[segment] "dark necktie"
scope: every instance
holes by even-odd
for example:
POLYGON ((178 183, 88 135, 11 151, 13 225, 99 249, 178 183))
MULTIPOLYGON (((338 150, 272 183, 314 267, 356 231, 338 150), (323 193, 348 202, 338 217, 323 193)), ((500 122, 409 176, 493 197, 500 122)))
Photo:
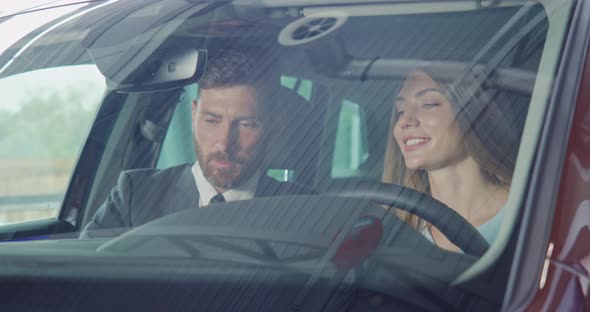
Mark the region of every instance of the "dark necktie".
POLYGON ((221 193, 218 193, 218 194, 212 197, 209 204, 211 205, 212 204, 222 203, 226 202, 226 201, 224 197, 221 193))

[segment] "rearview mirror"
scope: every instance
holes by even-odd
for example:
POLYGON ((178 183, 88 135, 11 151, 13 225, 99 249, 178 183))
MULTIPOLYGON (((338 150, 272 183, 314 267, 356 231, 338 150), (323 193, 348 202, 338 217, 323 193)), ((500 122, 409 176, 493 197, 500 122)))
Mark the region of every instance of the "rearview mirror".
POLYGON ((156 52, 140 64, 136 66, 131 67, 129 63, 117 64, 120 59, 113 60, 107 56, 97 55, 100 51, 95 49, 88 51, 95 61, 98 68, 107 80, 107 86, 110 90, 124 93, 139 92, 150 92, 159 91, 181 87, 197 82, 203 74, 205 69, 207 57, 207 51, 202 49, 186 48, 177 48, 175 49, 166 49, 162 52, 156 52))

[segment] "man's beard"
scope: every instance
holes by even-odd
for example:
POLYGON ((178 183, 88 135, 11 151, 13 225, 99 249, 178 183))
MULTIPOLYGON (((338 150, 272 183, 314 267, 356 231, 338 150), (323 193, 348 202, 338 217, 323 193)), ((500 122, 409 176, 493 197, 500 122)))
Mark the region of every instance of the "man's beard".
POLYGON ((258 155, 254 155, 251 159, 242 156, 229 153, 218 152, 207 155, 204 155, 197 144, 195 144, 198 163, 207 181, 217 188, 220 188, 225 190, 237 187, 249 179, 258 167, 260 163, 258 155), (234 163, 233 167, 229 169, 223 169, 213 168, 210 164, 213 160, 226 161, 230 161, 234 163))

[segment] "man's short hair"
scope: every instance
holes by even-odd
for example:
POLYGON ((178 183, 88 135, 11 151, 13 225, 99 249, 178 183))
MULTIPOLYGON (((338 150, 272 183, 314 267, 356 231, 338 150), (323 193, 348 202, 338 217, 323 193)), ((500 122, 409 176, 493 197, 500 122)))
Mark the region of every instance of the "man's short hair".
POLYGON ((243 50, 226 50, 214 53, 209 57, 204 75, 199 81, 198 85, 200 89, 204 89, 221 88, 242 85, 248 85, 254 87, 256 91, 258 100, 263 107, 264 111, 272 113, 276 107, 271 107, 273 102, 274 95, 280 87, 280 77, 273 68, 269 60, 273 60, 265 53, 252 49, 245 49, 243 50))
POLYGON ((262 53, 252 50, 225 50, 210 56, 207 62, 207 66, 204 75, 199 82, 199 86, 204 89, 226 87, 238 85, 253 85, 257 86, 273 79, 275 75, 272 74, 268 65, 263 64, 260 58, 263 57, 262 53))

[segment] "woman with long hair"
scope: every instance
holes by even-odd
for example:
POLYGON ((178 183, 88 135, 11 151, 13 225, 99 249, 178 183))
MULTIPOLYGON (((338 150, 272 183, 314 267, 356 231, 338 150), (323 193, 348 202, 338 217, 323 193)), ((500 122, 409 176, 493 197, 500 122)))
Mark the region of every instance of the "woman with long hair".
MULTIPOLYGON (((408 74, 394 102, 389 138, 385 156, 383 182, 403 185, 433 197, 453 209, 476 227, 489 242, 493 242, 501 222, 505 204, 507 200, 521 131, 514 130, 510 117, 499 108, 493 96, 485 91, 476 92, 470 101, 463 103, 456 98, 458 90, 455 86, 434 80, 425 70, 416 70, 408 74)), ((441 248, 452 250, 458 250, 440 231, 417 217, 400 211, 400 216, 441 248)))

